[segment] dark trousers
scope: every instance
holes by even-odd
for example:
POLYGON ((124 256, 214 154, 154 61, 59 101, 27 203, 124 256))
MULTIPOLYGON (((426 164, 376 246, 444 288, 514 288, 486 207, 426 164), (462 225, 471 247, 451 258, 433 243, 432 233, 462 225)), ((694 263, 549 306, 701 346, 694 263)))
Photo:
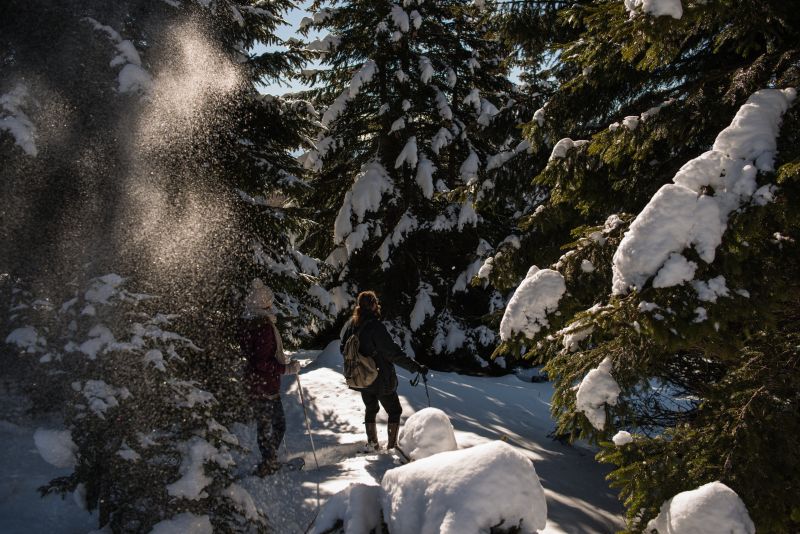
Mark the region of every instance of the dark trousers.
POLYGON ((277 398, 260 401, 256 404, 255 415, 257 427, 257 441, 262 457, 263 462, 276 462, 280 445, 286 430, 286 422, 285 415, 281 399, 277 398))
POLYGON ((396 391, 386 395, 380 395, 366 391, 361 391, 362 400, 365 406, 365 423, 374 423, 379 409, 379 402, 387 413, 389 423, 399 423, 402 410, 402 408, 396 391))

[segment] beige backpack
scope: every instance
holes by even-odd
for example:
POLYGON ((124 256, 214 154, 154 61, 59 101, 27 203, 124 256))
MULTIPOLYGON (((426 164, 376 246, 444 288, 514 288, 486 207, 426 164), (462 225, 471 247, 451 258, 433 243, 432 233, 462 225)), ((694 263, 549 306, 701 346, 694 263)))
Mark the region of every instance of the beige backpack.
POLYGON ((378 369, 373 358, 365 355, 360 352, 360 347, 359 334, 362 328, 360 328, 348 338, 344 346, 344 374, 348 387, 359 389, 365 388, 369 386, 374 382, 378 375, 378 369))

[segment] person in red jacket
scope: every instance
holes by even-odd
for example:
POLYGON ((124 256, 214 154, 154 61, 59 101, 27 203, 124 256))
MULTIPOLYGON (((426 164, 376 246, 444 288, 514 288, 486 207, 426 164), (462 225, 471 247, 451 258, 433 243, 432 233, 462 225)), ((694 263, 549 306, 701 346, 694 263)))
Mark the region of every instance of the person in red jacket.
POLYGON ((245 310, 241 317, 240 336, 240 345, 243 356, 247 359, 246 380, 250 396, 255 407, 255 416, 257 427, 257 441, 263 459, 256 469, 257 476, 265 476, 275 472, 280 466, 277 458, 279 447, 286 430, 286 421, 280 394, 280 377, 285 374, 297 374, 300 368, 299 362, 289 359, 284 352, 281 337, 275 325, 275 316, 272 312, 273 292, 258 279, 254 279, 245 302, 245 310))

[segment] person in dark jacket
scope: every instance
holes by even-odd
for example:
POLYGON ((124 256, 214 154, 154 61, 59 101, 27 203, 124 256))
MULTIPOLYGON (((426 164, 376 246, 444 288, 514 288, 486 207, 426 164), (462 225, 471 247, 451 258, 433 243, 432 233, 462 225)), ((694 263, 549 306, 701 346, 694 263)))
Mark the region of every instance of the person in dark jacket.
POLYGON ((375 449, 380 449, 377 436, 376 418, 380 403, 388 414, 388 438, 387 449, 392 449, 396 447, 402 409, 397 393, 397 378, 394 363, 413 373, 427 374, 428 368, 405 355, 403 349, 396 344, 380 319, 381 309, 376 293, 367 290, 358 295, 353 314, 342 330, 340 350, 344 353, 344 345, 351 335, 359 335, 360 354, 374 358, 379 373, 373 384, 363 389, 357 389, 360 393, 365 406, 365 424, 368 446, 375 449))
POLYGON ((263 460, 256 469, 256 474, 262 477, 275 472, 280 466, 277 458, 279 447, 286 431, 286 421, 280 394, 280 377, 285 374, 295 374, 300 370, 299 362, 288 359, 283 350, 281 337, 275 325, 275 317, 271 312, 274 295, 272 291, 260 279, 255 279, 245 302, 245 310, 241 318, 239 339, 242 353, 247 359, 247 366, 245 376, 249 395, 255 407, 255 416, 257 427, 257 441, 263 460))

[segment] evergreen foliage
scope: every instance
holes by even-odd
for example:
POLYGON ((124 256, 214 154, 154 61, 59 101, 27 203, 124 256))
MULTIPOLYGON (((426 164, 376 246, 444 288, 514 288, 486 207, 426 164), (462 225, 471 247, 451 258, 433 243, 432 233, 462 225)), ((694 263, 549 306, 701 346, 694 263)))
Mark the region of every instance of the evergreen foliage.
MULTIPOLYGON (((798 465, 786 453, 796 428, 798 374, 795 311, 798 307, 797 260, 798 218, 791 207, 798 202, 797 103, 784 114, 774 168, 758 164, 757 186, 776 185, 768 202, 746 202, 731 214, 713 262, 691 247, 680 252, 697 267, 687 283, 655 283, 651 277, 635 291, 612 291, 614 255, 632 220, 683 165, 707 151, 747 99, 760 89, 798 87, 798 14, 785 2, 684 2, 681 19, 627 10, 623 2, 531 2, 514 11, 505 36, 519 45, 526 63, 551 77, 558 84, 526 132, 544 164, 533 184, 546 190, 546 201, 530 216, 519 218, 523 244, 516 258, 506 258, 502 273, 490 278, 499 288, 519 280, 531 264, 550 266, 566 278, 567 292, 543 329, 530 340, 518 335, 499 346, 496 355, 523 353, 544 366, 556 384, 553 407, 559 433, 601 441, 601 459, 617 466, 611 477, 625 501, 630 532, 641 531, 668 497, 717 479, 739 492, 760 532, 796 531, 799 512, 790 495, 797 495, 798 465), (577 408, 576 386, 607 357, 612 363, 611 374, 622 391, 615 405, 606 404, 606 425, 596 429, 577 408), (518 28, 553 22, 548 36, 523 37, 518 28), (618 428, 632 431, 635 442, 617 448, 608 440, 618 428), (724 292, 710 299, 700 281, 724 281, 724 292)), ((700 193, 715 198, 727 193, 706 186, 700 193)))
POLYGON ((268 523, 247 492, 235 482, 233 452, 241 451, 237 440, 220 421, 231 418, 224 403, 199 385, 203 374, 192 361, 202 349, 170 327, 179 316, 155 312, 158 298, 128 291, 122 278, 111 273, 75 288, 74 296, 62 303, 31 292, 18 283, 12 291, 13 324, 18 326, 6 341, 17 348, 18 357, 26 361, 37 388, 47 388, 50 396, 65 402, 64 423, 74 446, 73 473, 54 479, 40 489, 43 496, 49 493, 71 494, 90 511, 97 510, 100 526, 109 526, 113 532, 150 531, 155 524, 187 512, 206 517, 215 528, 227 531, 265 531, 268 523))
POLYGON ((330 34, 307 45, 320 54, 327 69, 309 74, 308 81, 322 85, 312 93, 315 101, 327 105, 321 117, 321 131, 312 149, 303 156, 304 166, 313 171, 310 203, 321 228, 309 238, 309 245, 336 268, 332 292, 352 296, 359 290, 374 289, 381 296, 384 313, 409 353, 423 349, 422 360, 434 361, 428 347, 443 360, 456 360, 467 367, 476 365, 475 354, 485 352, 495 339, 489 328, 477 326, 488 309, 492 293, 468 285, 492 245, 487 241, 507 236, 495 223, 495 228, 475 216, 475 205, 492 196, 496 180, 486 168, 489 159, 504 151, 511 160, 519 143, 517 97, 507 77, 506 51, 492 35, 490 10, 464 0, 435 2, 315 2, 310 9, 317 11, 304 25, 305 30, 327 30, 330 34))
POLYGON ((38 156, 27 155, 5 131, 0 131, 0 150, 7 165, 2 168, 9 209, 3 213, 3 269, 30 282, 32 294, 58 303, 76 297, 76 282, 110 270, 126 274, 144 291, 161 295, 157 309, 177 311, 170 328, 193 340, 202 350, 187 348, 148 304, 97 307, 95 316, 50 309, 51 318, 16 316, 16 326, 48 327, 40 333, 48 348, 61 345, 68 334, 79 341, 54 355, 29 376, 23 359, 14 358, 17 374, 32 387, 53 388, 48 408, 62 409, 79 451, 79 462, 73 475, 53 482, 47 491, 85 491, 89 507, 100 507, 100 519, 115 531, 146 531, 155 523, 182 511, 209 516, 215 528, 226 532, 264 529, 263 516, 236 505, 246 493, 231 485, 235 466, 229 456, 236 440, 223 429, 250 416, 250 406, 241 389, 241 363, 236 337, 242 289, 257 275, 274 289, 282 333, 289 344, 309 336, 326 317, 311 294, 317 262, 297 251, 296 241, 309 223, 292 199, 302 188, 302 170, 291 153, 309 132, 309 104, 259 95, 259 84, 285 78, 305 60, 307 53, 274 37, 283 13, 295 5, 290 1, 146 2, 38 2, 13 3, 1 24, 4 70, 0 96, 20 83, 30 92, 25 108, 37 130, 38 156), (96 322, 106 325, 116 341, 136 337, 131 328, 162 328, 164 336, 122 348, 102 345, 103 352, 89 362, 78 347, 95 336, 96 322), (80 408, 86 385, 102 383, 132 393, 110 408, 105 420, 80 408), (206 495, 195 500, 168 495, 164 485, 177 481, 190 468, 211 478, 206 495), (138 361, 157 349, 162 352, 166 372, 138 361), (56 35, 55 56, 43 46, 45 29, 56 35), (71 125, 70 135, 50 134, 43 125, 71 125), (209 401, 192 405, 175 401, 193 392, 209 401), (259 55, 248 52, 259 41, 277 48, 259 55), (116 454, 127 446, 141 459, 127 461, 116 454), (137 438, 154 430, 156 445, 146 445, 137 438))

